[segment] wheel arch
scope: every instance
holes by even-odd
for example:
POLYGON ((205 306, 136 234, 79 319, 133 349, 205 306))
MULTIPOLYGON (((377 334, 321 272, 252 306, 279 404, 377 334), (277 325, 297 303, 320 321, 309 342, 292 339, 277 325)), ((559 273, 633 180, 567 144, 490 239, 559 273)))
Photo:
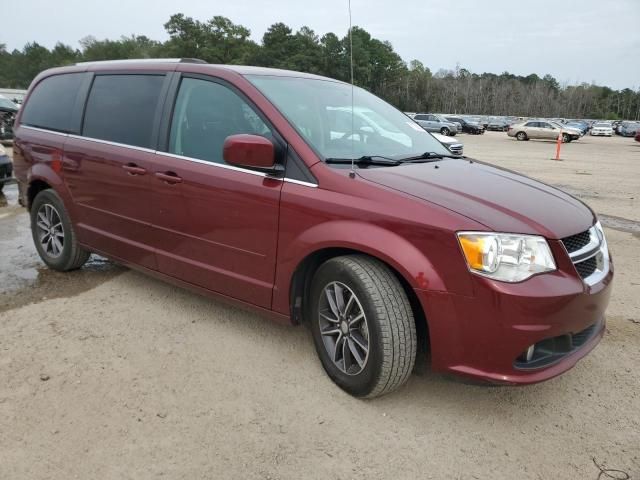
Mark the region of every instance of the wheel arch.
POLYGON ((57 168, 55 170, 50 164, 44 163, 37 163, 32 166, 27 177, 26 188, 26 193, 27 209, 30 210, 33 201, 38 193, 45 189, 52 189, 59 195, 73 223, 76 217, 75 207, 73 203, 71 195, 60 174, 57 168))
POLYGON ((35 163, 28 172, 27 179, 27 208, 30 209, 35 196, 42 190, 50 188, 54 189, 62 198, 66 198, 66 190, 63 182, 58 173, 48 163, 35 163))
POLYGON ((397 263, 389 261, 388 256, 381 252, 374 252, 367 248, 359 248, 355 246, 328 246, 314 250, 301 259, 293 273, 289 286, 289 301, 291 320, 295 325, 308 322, 308 315, 306 299, 310 298, 311 283, 315 273, 322 264, 332 258, 348 255, 364 255, 375 259, 385 265, 397 278, 408 298, 414 315, 418 344, 418 353, 425 356, 430 347, 430 340, 428 320, 414 288, 421 286, 415 283, 422 281, 410 277, 408 270, 399 268, 397 263))

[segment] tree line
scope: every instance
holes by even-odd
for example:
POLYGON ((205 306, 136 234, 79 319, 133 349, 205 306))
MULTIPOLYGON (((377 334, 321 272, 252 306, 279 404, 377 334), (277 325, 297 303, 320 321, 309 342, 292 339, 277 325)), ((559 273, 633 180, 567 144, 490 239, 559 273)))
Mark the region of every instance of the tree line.
MULTIPOLYGON (((629 88, 618 90, 592 84, 562 85, 551 75, 536 75, 520 76, 507 73, 473 73, 458 65, 452 69, 433 72, 418 60, 406 62, 395 52, 390 42, 377 39, 360 27, 353 27, 352 34, 355 83, 380 96, 404 111, 575 118, 640 119, 640 91, 629 88)), ((163 43, 138 34, 114 40, 86 37, 80 41, 80 49, 59 43, 50 49, 33 42, 10 52, 0 42, 0 88, 27 88, 32 79, 43 69, 86 61, 132 58, 183 57, 198 58, 210 63, 255 65, 288 69, 318 74, 350 82, 350 44, 348 34, 342 37, 330 32, 320 36, 307 26, 295 31, 283 23, 274 23, 265 33, 260 44, 250 39, 250 30, 220 15, 203 22, 181 14, 174 14, 164 26, 170 38, 163 43)))

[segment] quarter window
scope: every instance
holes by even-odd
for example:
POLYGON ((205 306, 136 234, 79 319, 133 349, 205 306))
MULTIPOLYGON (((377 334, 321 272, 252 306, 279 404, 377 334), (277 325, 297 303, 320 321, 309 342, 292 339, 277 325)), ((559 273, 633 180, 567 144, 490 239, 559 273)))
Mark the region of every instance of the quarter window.
POLYGON ((67 133, 74 132, 72 124, 72 115, 77 95, 84 77, 83 73, 57 75, 45 78, 37 85, 31 94, 25 106, 22 114, 21 123, 25 125, 67 133))
POLYGON ((223 143, 228 136, 236 134, 251 134, 263 136, 272 140, 272 135, 270 129, 248 103, 229 88, 216 82, 190 78, 183 78, 176 101, 170 133, 169 152, 215 163, 223 163, 223 143))
POLYGON ((152 148, 152 136, 154 120, 158 106, 162 85, 165 77, 161 75, 100 75, 95 77, 86 107, 83 131, 83 136, 146 148, 152 148))

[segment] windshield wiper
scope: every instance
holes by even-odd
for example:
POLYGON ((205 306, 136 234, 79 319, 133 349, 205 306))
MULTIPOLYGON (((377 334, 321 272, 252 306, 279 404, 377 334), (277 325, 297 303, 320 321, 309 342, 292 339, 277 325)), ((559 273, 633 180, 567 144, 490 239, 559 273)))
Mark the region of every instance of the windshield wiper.
POLYGON ((325 162, 331 164, 349 164, 353 163, 359 165, 383 165, 394 166, 401 165, 402 161, 392 159, 387 157, 374 155, 366 155, 355 159, 345 158, 333 158, 333 157, 325 159, 325 162))
POLYGON ((406 158, 400 160, 401 163, 418 163, 439 160, 443 158, 461 158, 460 156, 456 156, 447 154, 441 154, 433 152, 426 152, 420 155, 406 158))

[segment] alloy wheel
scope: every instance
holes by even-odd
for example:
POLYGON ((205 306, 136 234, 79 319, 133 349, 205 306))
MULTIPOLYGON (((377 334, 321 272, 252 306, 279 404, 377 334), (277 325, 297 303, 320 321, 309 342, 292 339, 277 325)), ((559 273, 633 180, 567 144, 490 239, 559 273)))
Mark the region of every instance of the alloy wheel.
POLYGON ((59 213, 53 205, 46 203, 41 205, 37 213, 37 237, 43 252, 52 258, 57 258, 62 254, 64 246, 64 228, 59 213))
POLYGON ((353 291, 347 286, 340 282, 331 282, 325 286, 318 307, 318 320, 323 343, 326 351, 335 366, 342 372, 348 375, 358 375, 366 366, 369 355, 369 331, 366 316, 359 300, 353 291))

